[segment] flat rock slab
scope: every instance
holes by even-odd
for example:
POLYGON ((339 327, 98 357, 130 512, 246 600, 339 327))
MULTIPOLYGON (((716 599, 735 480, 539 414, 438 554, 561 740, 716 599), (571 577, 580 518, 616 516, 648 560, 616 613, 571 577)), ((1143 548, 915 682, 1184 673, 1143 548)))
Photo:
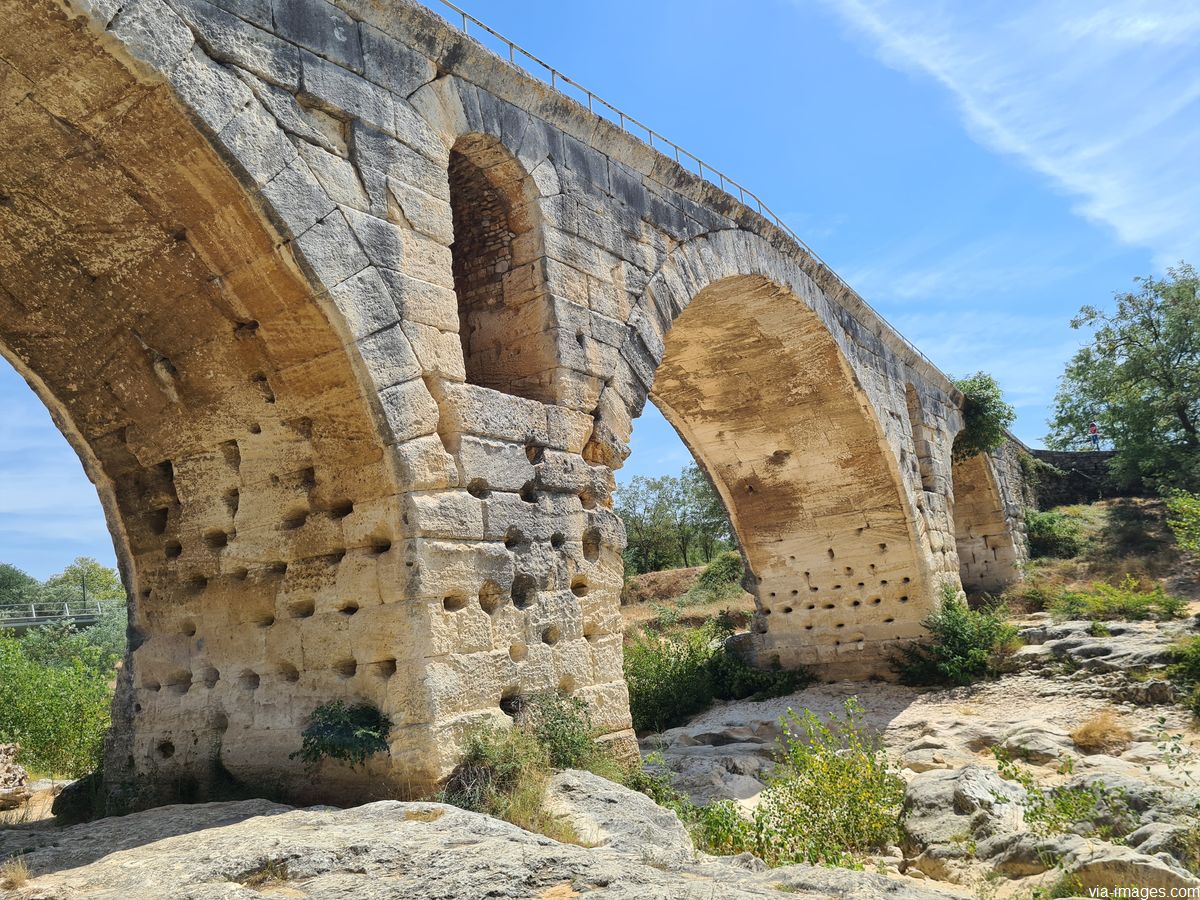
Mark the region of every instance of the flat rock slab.
POLYGON ((0 832, 0 859, 25 849, 32 881, 10 895, 23 900, 73 900, 85 897, 100 900, 162 900, 165 896, 201 900, 284 896, 370 900, 377 898, 553 898, 592 894, 621 898, 779 898, 781 890, 800 898, 852 897, 867 900, 943 900, 947 895, 866 873, 798 866, 765 871, 752 860, 703 860, 671 869, 610 847, 590 849, 559 843, 492 818, 441 804, 383 801, 345 810, 322 807, 295 809, 263 801, 169 806, 46 833, 0 832))

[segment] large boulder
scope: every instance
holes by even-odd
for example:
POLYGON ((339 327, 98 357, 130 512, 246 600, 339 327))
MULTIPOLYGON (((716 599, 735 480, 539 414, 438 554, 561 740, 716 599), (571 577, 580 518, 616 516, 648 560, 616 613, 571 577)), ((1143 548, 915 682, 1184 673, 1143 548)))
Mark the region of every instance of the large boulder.
POLYGON ((1195 896, 1200 894, 1200 879, 1165 854, 1152 856, 1126 846, 1116 845, 1101 841, 1087 841, 1063 857, 1060 864, 1073 890, 1084 896, 1095 896, 1092 891, 1101 887, 1110 891, 1114 888, 1134 886, 1143 891, 1152 890, 1161 891, 1154 896, 1195 896))
POLYGON ((33 795, 28 786, 28 774, 24 767, 16 762, 16 757, 19 751, 19 744, 0 744, 0 811, 19 807, 33 795))
POLYGON ((1023 788, 1002 778, 993 770, 974 764, 958 770, 933 770, 917 774, 907 785, 902 808, 903 845, 907 855, 914 856, 935 845, 950 845, 984 840, 995 835, 1019 831, 1023 828, 1023 788))
POLYGON ((610 848, 616 851, 638 855, 659 864, 678 864, 691 860, 695 854, 691 838, 675 812, 660 806, 644 794, 629 789, 589 772, 565 769, 554 776, 547 789, 546 809, 569 823, 585 844, 610 848))
POLYGON ((14 897, 47 900, 159 900, 187 896, 199 900, 252 900, 266 896, 300 896, 315 900, 379 900, 402 897, 478 900, 485 898, 563 898, 582 895, 641 900, 779 898, 781 891, 803 900, 843 897, 858 900, 948 900, 945 894, 866 873, 802 866, 765 870, 749 861, 702 859, 686 867, 672 868, 646 861, 638 850, 618 851, 615 844, 594 849, 559 843, 495 819, 442 804, 383 801, 345 810, 326 807, 295 809, 259 800, 166 807, 52 831, 0 832, 0 860, 20 851, 33 877, 14 897))

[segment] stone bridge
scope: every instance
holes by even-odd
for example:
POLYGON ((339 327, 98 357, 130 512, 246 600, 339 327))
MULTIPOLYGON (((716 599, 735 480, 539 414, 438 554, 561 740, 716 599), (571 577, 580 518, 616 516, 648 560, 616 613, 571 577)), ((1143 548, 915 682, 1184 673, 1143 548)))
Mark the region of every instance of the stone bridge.
POLYGON ((611 123, 487 51, 421 6, 396 0, 0 0, 0 348, 43 399, 99 489, 130 596, 130 649, 120 678, 105 766, 111 810, 248 790, 313 800, 421 793, 451 770, 465 728, 504 717, 520 695, 556 687, 587 700, 607 740, 631 740, 618 605, 625 531, 611 508, 613 473, 626 458, 632 424, 650 398, 675 426, 721 494, 740 538, 758 608, 750 651, 759 664, 808 665, 830 678, 880 674, 895 643, 916 639, 942 584, 993 589, 1012 577, 1022 552, 1003 458, 950 463, 961 398, 950 383, 836 276, 769 220, 611 123), (391 753, 358 772, 330 766, 313 780, 289 756, 311 709, 336 697, 371 702, 392 717, 391 753))

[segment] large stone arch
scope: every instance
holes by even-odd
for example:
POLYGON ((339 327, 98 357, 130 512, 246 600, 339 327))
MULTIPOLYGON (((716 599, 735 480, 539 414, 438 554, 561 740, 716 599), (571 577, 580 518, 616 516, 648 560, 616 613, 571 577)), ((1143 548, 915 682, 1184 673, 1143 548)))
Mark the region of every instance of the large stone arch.
MULTIPOLYGON (((954 577, 932 569, 924 518, 898 458, 911 444, 898 413, 880 419, 879 410, 905 408, 904 386, 887 382, 872 370, 869 337, 846 334, 844 314, 793 262, 761 238, 741 231, 699 236, 677 248, 651 280, 631 319, 631 335, 622 352, 629 380, 611 390, 628 398, 624 411, 632 418, 649 395, 712 477, 738 531, 758 608, 751 651, 761 664, 811 665, 829 677, 887 673, 886 658, 896 644, 919 637, 939 581, 954 577)), ((613 423, 611 457, 622 458, 630 424, 602 402, 613 423)))
MULTIPOLYGON (((61 3, 0 2, 0 125, 6 150, 0 169, 0 348, 48 405, 100 492, 130 598, 130 648, 119 682, 105 761, 110 810, 241 791, 298 797, 395 795, 436 781, 429 694, 422 681, 423 634, 403 625, 412 617, 400 485, 412 485, 415 441, 436 433, 438 413, 376 257, 387 244, 386 220, 358 220, 330 199, 276 119, 237 75, 210 60, 167 5, 153 1, 75 12, 61 3), (364 777, 335 767, 314 783, 290 757, 309 711, 330 699, 368 700, 392 717, 391 760, 375 760, 364 777)), ((442 290, 450 293, 448 249, 442 290)))

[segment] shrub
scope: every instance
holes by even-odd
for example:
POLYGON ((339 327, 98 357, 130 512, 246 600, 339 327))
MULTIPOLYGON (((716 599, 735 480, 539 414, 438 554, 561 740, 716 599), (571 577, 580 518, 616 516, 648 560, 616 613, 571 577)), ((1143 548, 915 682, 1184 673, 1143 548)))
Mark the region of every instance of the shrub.
POLYGON ((1169 674, 1185 692, 1185 704, 1196 717, 1200 719, 1200 635, 1184 641, 1172 648, 1171 653, 1172 662, 1168 669, 1169 674))
POLYGON ((957 462, 995 449, 1005 442, 1008 428, 1015 419, 1015 409, 1004 401, 1001 390, 993 377, 983 372, 978 372, 966 378, 954 381, 955 385, 964 395, 963 412, 964 426, 954 440, 953 457, 957 462))
POLYGON ((1155 584, 1150 590, 1142 590, 1137 578, 1127 573, 1118 586, 1096 581, 1087 591, 1063 591, 1048 604, 1047 608, 1055 619, 1062 621, 1071 619, 1112 620, 1116 619, 1135 620, 1159 619, 1166 620, 1181 616, 1187 610, 1187 602, 1181 598, 1166 593, 1161 585, 1155 584))
POLYGON ((719 617, 701 627, 692 629, 669 629, 659 633, 646 633, 635 636, 625 648, 625 674, 630 696, 630 707, 635 729, 660 731, 683 722, 692 715, 708 707, 716 699, 762 699, 794 692, 812 681, 811 675, 803 670, 755 670, 726 645, 732 629, 728 617, 719 617))
POLYGON ((549 752, 535 735, 519 727, 501 728, 486 727, 475 730, 468 735, 463 759, 450 777, 444 790, 443 801, 462 808, 491 815, 526 829, 564 840, 574 839, 568 827, 544 810, 544 793, 552 768, 549 752))
POLYGON ((705 567, 698 577, 696 582, 683 597, 684 605, 690 605, 718 602, 734 598, 742 592, 741 581, 744 574, 744 565, 741 555, 735 551, 728 551, 718 555, 705 567))
POLYGON ((1132 741, 1132 733, 1111 708, 1106 708, 1087 720, 1071 732, 1070 736, 1077 747, 1089 753, 1101 753, 1110 754, 1126 749, 1132 741))
POLYGON ((1168 525, 1173 533, 1179 546, 1185 550, 1195 553, 1200 553, 1200 495, 1180 490, 1167 493, 1166 500, 1168 525))
POLYGON ((1025 513, 1029 551, 1032 558, 1071 558, 1080 554, 1084 549, 1086 542, 1081 532, 1081 523, 1079 518, 1055 510, 1043 511, 1027 509, 1025 513))
POLYGON ((515 720, 518 727, 531 734, 546 750, 551 764, 558 768, 588 769, 604 754, 593 738, 594 730, 586 702, 553 690, 533 695, 520 703, 515 720))
POLYGON ((772 781, 755 810, 754 827, 757 853, 771 866, 799 863, 834 865, 853 865, 856 856, 878 850, 892 843, 898 835, 898 817, 905 783, 891 767, 879 739, 868 736, 862 722, 863 709, 853 697, 845 703, 845 717, 832 716, 824 723, 807 709, 798 716, 790 711, 786 717, 783 754, 772 781))
MULTIPOLYGON (((1048 788, 1042 787, 1028 768, 1016 762, 1002 748, 994 747, 993 751, 1001 777, 1020 784, 1027 793, 1022 802, 1026 827, 1040 838, 1072 832, 1106 839, 1127 834, 1136 826, 1136 817, 1131 813, 1123 790, 1109 788, 1099 781, 1088 785, 1062 785, 1048 788)), ((1006 798, 996 797, 1000 802, 1006 798)))
POLYGON ((49 775, 76 778, 98 768, 110 717, 112 671, 101 667, 93 654, 86 660, 75 657, 55 660, 56 664, 46 665, 31 658, 22 641, 11 635, 0 631, 0 741, 21 744, 20 762, 32 770, 49 775))
POLYGON ((390 719, 374 706, 365 703, 349 706, 339 699, 317 707, 310 715, 308 723, 302 733, 302 745, 300 750, 290 754, 289 758, 300 758, 308 768, 314 769, 326 758, 342 761, 353 767, 363 764, 368 756, 388 750, 387 736, 392 726, 390 719))
POLYGON ((997 671, 1002 658, 1012 651, 1017 641, 1017 629, 1007 621, 1002 607, 995 606, 973 611, 950 585, 943 587, 942 603, 923 623, 930 633, 930 639, 924 643, 913 644, 903 648, 899 657, 893 661, 893 666, 905 683, 916 685, 952 684, 962 686, 997 671))

